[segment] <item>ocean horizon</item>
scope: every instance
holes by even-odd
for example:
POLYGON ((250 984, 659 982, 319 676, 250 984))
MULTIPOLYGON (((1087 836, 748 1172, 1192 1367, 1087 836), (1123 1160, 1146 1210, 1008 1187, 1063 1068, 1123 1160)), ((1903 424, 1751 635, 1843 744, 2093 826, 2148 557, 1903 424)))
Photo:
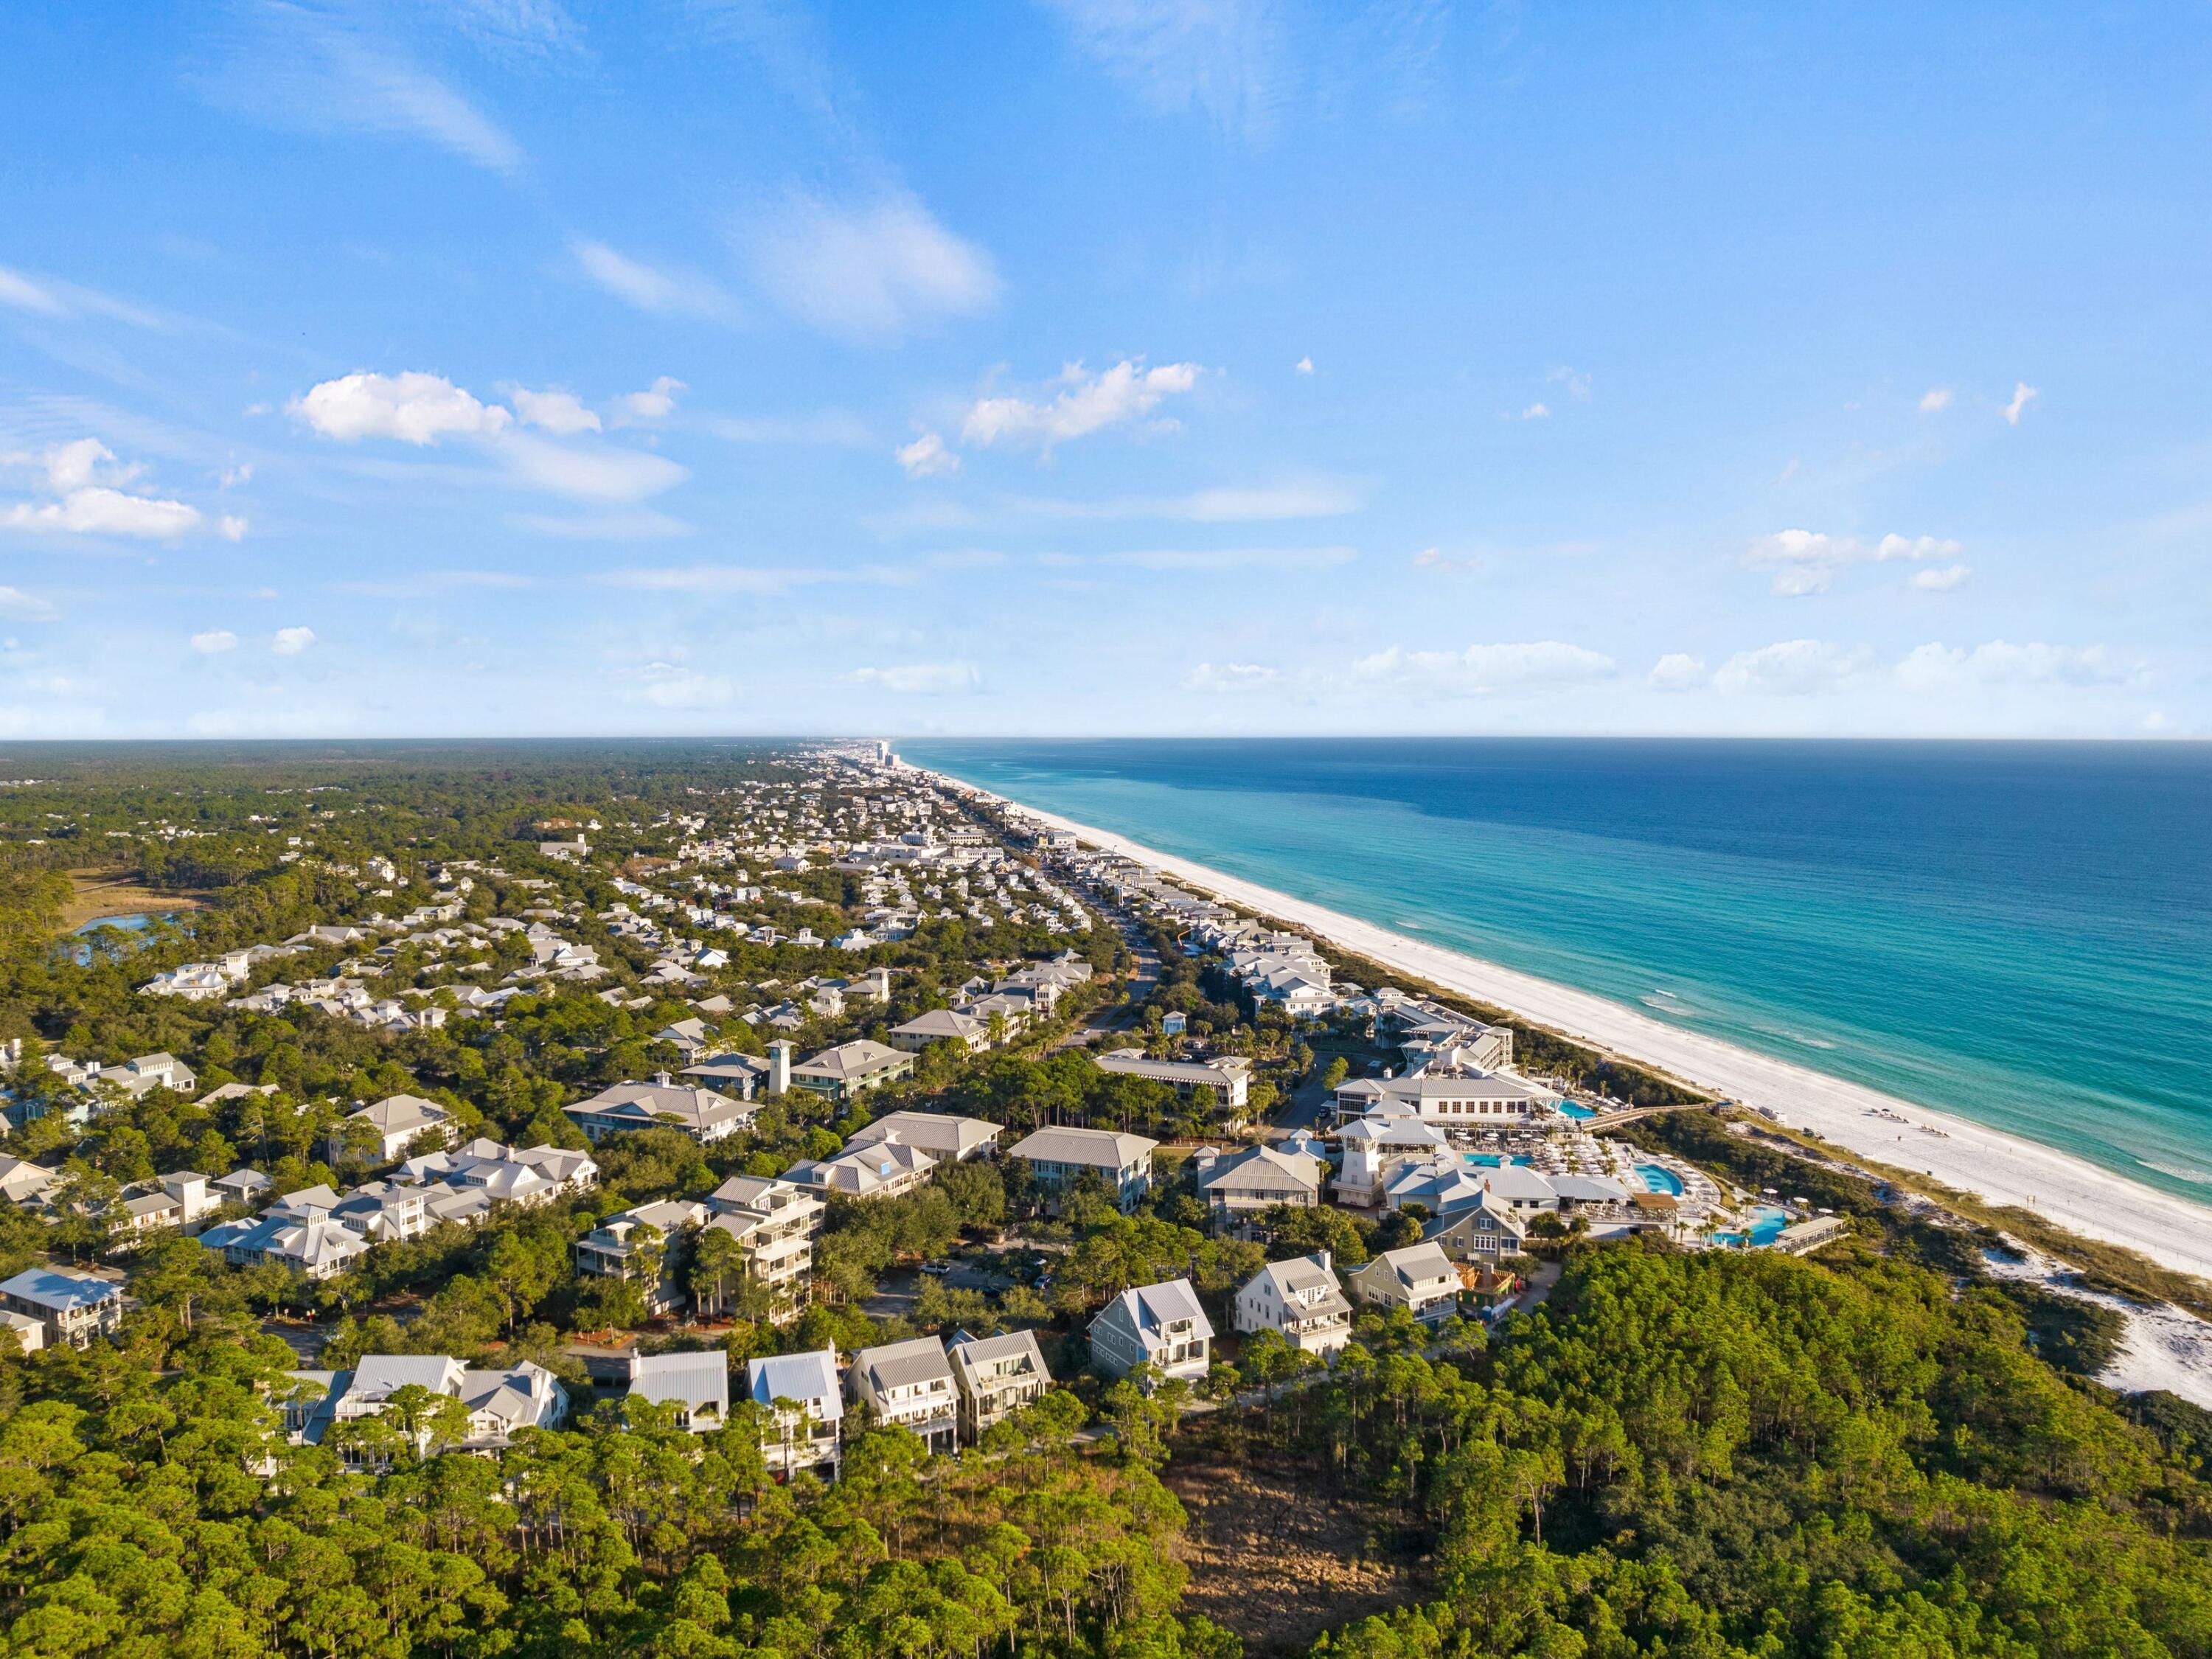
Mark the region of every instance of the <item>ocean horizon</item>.
POLYGON ((1667 1022, 2043 1144, 2173 1194, 2212 1203, 2212 745, 2167 744, 1523 738, 1197 739, 917 741, 896 746, 914 763, 1383 927, 1613 1000, 1667 1022))

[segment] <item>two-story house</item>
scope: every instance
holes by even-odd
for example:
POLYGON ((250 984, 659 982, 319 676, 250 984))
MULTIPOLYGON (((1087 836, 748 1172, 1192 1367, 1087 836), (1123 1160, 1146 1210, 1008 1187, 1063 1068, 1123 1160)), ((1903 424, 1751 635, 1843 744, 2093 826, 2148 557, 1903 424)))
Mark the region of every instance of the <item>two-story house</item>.
POLYGON ((1441 1247, 1432 1241, 1385 1252, 1346 1275, 1352 1291, 1362 1300, 1385 1310, 1402 1308, 1424 1322, 1439 1322, 1456 1311, 1461 1281, 1457 1268, 1441 1247))
POLYGON ((1088 1173, 1099 1176, 1125 1212, 1133 1207, 1151 1185, 1153 1152, 1159 1143, 1139 1135, 1079 1127, 1048 1127, 1036 1130, 1011 1148, 1006 1157, 1026 1166, 1036 1188, 1052 1198, 1088 1173))
POLYGON ((945 1352, 954 1369, 959 1389, 960 1425, 963 1437, 972 1444, 992 1425, 1042 1396, 1053 1382, 1034 1331, 1024 1330, 982 1339, 960 1332, 945 1344, 945 1352))
POLYGON ((800 1472, 814 1471, 835 1480, 841 1465, 843 1397, 836 1350, 826 1348, 801 1353, 753 1358, 747 1362, 746 1397, 763 1412, 763 1448, 771 1475, 781 1480, 800 1472))
POLYGON ((933 1454, 951 1450, 957 1443, 960 1402, 956 1374, 939 1339, 927 1337, 859 1350, 845 1375, 848 1401, 871 1407, 878 1423, 908 1428, 920 1437, 933 1454))
POLYGON ((1109 1376, 1124 1377, 1140 1365, 1150 1365, 1159 1380, 1181 1379, 1194 1382, 1203 1380, 1211 1364, 1210 1344, 1215 1334, 1188 1279, 1179 1279, 1124 1291, 1091 1322, 1089 1335, 1094 1365, 1109 1376))
POLYGON ((1336 1279, 1328 1252, 1267 1264, 1238 1291, 1234 1310, 1235 1328, 1247 1334, 1271 1329, 1279 1332, 1292 1347, 1326 1358, 1341 1350, 1350 1340, 1352 1311, 1336 1279))

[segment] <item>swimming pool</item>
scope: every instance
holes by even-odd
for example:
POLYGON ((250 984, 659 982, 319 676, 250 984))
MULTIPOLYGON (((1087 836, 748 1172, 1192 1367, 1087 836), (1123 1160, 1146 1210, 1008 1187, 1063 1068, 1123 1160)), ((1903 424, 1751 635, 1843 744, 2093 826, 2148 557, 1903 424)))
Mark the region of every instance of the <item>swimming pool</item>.
POLYGON ((1528 1156, 1516 1155, 1509 1157, 1494 1154, 1469 1152, 1463 1154, 1464 1162, 1472 1164, 1493 1168, 1506 1164, 1526 1167, 1533 1162, 1528 1156))
POLYGON ((1751 1224, 1747 1230, 1722 1232, 1714 1235, 1715 1242, 1731 1248, 1763 1248, 1772 1244, 1784 1229, 1791 1224, 1789 1212, 1774 1206, 1759 1206, 1753 1210, 1751 1224))
POLYGON ((1595 1111, 1571 1102, 1561 1102, 1558 1109, 1562 1115, 1571 1119, 1586 1120, 1593 1118, 1597 1115, 1595 1111))
POLYGON ((1648 1164, 1634 1166, 1636 1175, 1644 1182, 1646 1190, 1650 1193, 1679 1197, 1685 1191, 1681 1179, 1670 1170, 1661 1165, 1648 1164))

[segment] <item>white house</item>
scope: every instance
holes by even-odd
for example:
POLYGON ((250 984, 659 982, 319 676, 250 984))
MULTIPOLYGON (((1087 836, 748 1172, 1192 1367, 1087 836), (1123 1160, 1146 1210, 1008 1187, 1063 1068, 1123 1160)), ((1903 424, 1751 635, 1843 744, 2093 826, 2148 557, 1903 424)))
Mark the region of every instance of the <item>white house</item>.
POLYGON ((720 1348, 646 1356, 633 1352, 629 1358, 629 1396, 676 1407, 676 1425, 694 1433, 702 1433, 726 1426, 731 1402, 728 1358, 720 1348))
POLYGON ((1337 1281, 1328 1252, 1267 1264, 1238 1291, 1233 1321, 1239 1333, 1249 1334, 1271 1329, 1279 1332, 1292 1347, 1326 1358, 1341 1350, 1350 1340, 1352 1311, 1337 1281))
MULTIPOLYGON (((448 1109, 419 1097, 404 1093, 392 1096, 348 1115, 343 1122, 364 1125, 374 1135, 376 1162, 396 1161, 416 1142, 435 1131, 441 1131, 452 1115, 448 1109)), ((341 1155, 344 1142, 340 1136, 333 1136, 330 1146, 333 1159, 341 1155)))
POLYGON ((1239 1222, 1280 1205, 1308 1209, 1319 1204, 1325 1166, 1309 1156, 1282 1152, 1269 1146, 1255 1146, 1224 1154, 1206 1146, 1193 1155, 1197 1194, 1218 1218, 1239 1222))
POLYGON ((953 1369, 939 1339, 926 1337, 859 1350, 846 1374, 847 1397, 852 1404, 870 1406, 878 1423, 905 1427, 920 1436, 931 1453, 951 1451, 957 1443, 959 1407, 958 1387, 953 1369))
POLYGON ((923 1150, 939 1162, 963 1160, 985 1156, 994 1151, 1002 1127, 982 1120, 947 1114, 902 1110, 884 1115, 854 1134, 847 1144, 847 1151, 891 1139, 923 1150))
POLYGON ((594 1144, 611 1134, 658 1127, 672 1127, 702 1145, 712 1144, 750 1126, 757 1113, 750 1104, 704 1087, 676 1085, 665 1072, 648 1083, 626 1082, 616 1085, 591 1097, 562 1109, 594 1144))
POLYGON ((120 1327, 125 1288, 119 1282, 61 1269, 33 1267, 0 1282, 0 1304, 10 1312, 40 1322, 48 1340, 66 1343, 81 1349, 88 1346, 95 1335, 112 1335, 120 1327))
POLYGON ((747 1362, 746 1398, 763 1410, 763 1447, 771 1474, 783 1480, 800 1471, 825 1469, 834 1480, 841 1462, 843 1401, 836 1350, 826 1348, 801 1353, 753 1358, 747 1362))
POLYGON ((1006 1156, 1027 1165, 1039 1190, 1055 1195, 1087 1172, 1099 1175, 1125 1212, 1133 1207, 1151 1185, 1152 1154, 1158 1143, 1142 1136, 1079 1127, 1053 1127, 1036 1130, 1011 1148, 1006 1156))
POLYGON ((1248 1104, 1250 1075, 1249 1062, 1240 1056, 1226 1056, 1200 1061, 1150 1060, 1138 1048, 1126 1048, 1097 1054, 1094 1060, 1101 1071, 1168 1084, 1180 1095, 1188 1097, 1196 1087, 1212 1089, 1217 1103, 1233 1110, 1240 1110, 1248 1104))
POLYGON ((972 1443, 998 1421, 1042 1397, 1053 1382, 1034 1331, 1023 1330, 988 1338, 976 1338, 962 1331, 946 1343, 945 1351, 956 1373, 960 1395, 960 1420, 963 1436, 972 1443))

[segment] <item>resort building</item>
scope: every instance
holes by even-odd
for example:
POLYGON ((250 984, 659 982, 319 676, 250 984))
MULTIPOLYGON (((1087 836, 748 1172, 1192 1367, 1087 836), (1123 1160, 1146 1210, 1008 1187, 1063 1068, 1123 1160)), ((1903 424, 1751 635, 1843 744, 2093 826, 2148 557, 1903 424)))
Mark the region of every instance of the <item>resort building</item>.
POLYGON ((1238 1291, 1233 1322, 1238 1332, 1248 1334, 1271 1329, 1279 1332, 1291 1346, 1327 1358, 1349 1344, 1352 1311, 1336 1279, 1328 1252, 1267 1264, 1238 1291))
POLYGON ((708 1212, 703 1204, 671 1200, 641 1205, 604 1221, 573 1247, 578 1275, 636 1281, 642 1284, 648 1313, 658 1315, 681 1306, 685 1298, 680 1285, 680 1272, 688 1248, 688 1235, 707 1221, 708 1212))
POLYGON ((829 1048, 790 1068, 790 1085, 815 1094, 833 1103, 844 1104, 874 1088, 912 1075, 915 1061, 914 1054, 867 1040, 859 1040, 829 1048))
POLYGON ((1553 1099, 1510 1077, 1478 1072, 1463 1074, 1438 1074, 1425 1072, 1398 1079, 1361 1079, 1348 1081, 1337 1090, 1334 1105, 1340 1120, 1361 1117, 1377 1110, 1395 1109, 1443 1128, 1474 1131, 1522 1127, 1553 1115, 1553 1099))
POLYGON ((625 1082, 613 1085, 595 1096, 562 1109, 593 1144, 612 1134, 658 1127, 673 1127, 702 1145, 709 1145, 750 1127, 757 1112, 749 1103, 701 1086, 678 1085, 664 1072, 649 1083, 625 1082))
POLYGON ((746 1396, 765 1413, 761 1442, 770 1474, 780 1480, 805 1471, 822 1473, 835 1480, 841 1463, 843 1402, 836 1350, 828 1348, 794 1354, 754 1358, 747 1361, 746 1396))
POLYGON ((921 1148, 906 1144, 895 1134, 869 1143, 858 1145, 830 1159, 796 1163, 786 1173, 785 1179, 822 1193, 858 1199, 899 1197, 926 1184, 938 1161, 921 1148))
POLYGON ((940 1340, 927 1337, 859 1350, 845 1376, 848 1402, 869 1407, 879 1424, 905 1427, 919 1436, 931 1453, 950 1452, 957 1443, 960 1403, 957 1377, 940 1340))
POLYGON ((8 1311, 40 1322, 46 1343, 64 1343, 79 1349, 86 1348, 95 1336, 112 1336, 120 1328, 125 1291, 120 1282, 62 1269, 33 1267, 0 1282, 0 1303, 8 1311))
POLYGON ((1002 1127, 975 1118, 921 1111, 896 1111, 879 1117, 854 1134, 847 1143, 848 1152, 882 1140, 893 1139, 922 1150, 939 1162, 961 1161, 994 1153, 1002 1127))
POLYGON ((1281 1205, 1309 1209, 1319 1204, 1325 1167, 1311 1158, 1266 1146, 1255 1146, 1224 1154, 1211 1147, 1200 1147, 1192 1157, 1197 1194, 1217 1219, 1237 1224, 1281 1205))
POLYGON ((352 1133, 366 1133, 374 1139, 368 1142, 374 1162, 387 1163, 398 1159, 412 1145, 431 1133, 441 1132, 452 1115, 447 1109, 419 1097, 398 1093, 348 1115, 330 1140, 330 1152, 334 1163, 344 1155, 349 1138, 345 1126, 362 1126, 352 1133))
POLYGON ((1158 1143, 1139 1135, 1078 1127, 1050 1127, 1036 1130, 1011 1148, 1007 1156, 1026 1166, 1039 1191, 1054 1197, 1088 1172, 1101 1177, 1124 1212, 1132 1209, 1151 1186, 1152 1154, 1158 1143))
POLYGON ((796 1316, 798 1300, 813 1266, 815 1240, 822 1230, 826 1206, 820 1195, 786 1179, 738 1176, 726 1180, 707 1200, 714 1217, 705 1225, 727 1234, 738 1246, 748 1275, 770 1290, 777 1299, 772 1318, 779 1322, 796 1316))
POLYGON ((1095 1062, 1102 1071, 1166 1084, 1185 1098, 1200 1086, 1212 1090, 1218 1103, 1232 1111, 1240 1111, 1248 1104, 1250 1074, 1249 1062, 1238 1055, 1198 1061, 1150 1060, 1138 1048, 1124 1048, 1096 1055, 1095 1062))
POLYGON ((1179 1279, 1125 1291, 1093 1319, 1088 1331, 1094 1366, 1109 1376, 1124 1377, 1141 1365, 1151 1365, 1159 1380, 1177 1378, 1194 1382, 1203 1380, 1211 1364, 1210 1346, 1214 1333, 1188 1279, 1179 1279))
POLYGON ((945 1350, 955 1372, 960 1395, 960 1425, 963 1437, 972 1444, 994 1424, 1042 1397, 1053 1382, 1034 1331, 1024 1330, 989 1338, 977 1338, 963 1332, 948 1340, 945 1350))
POLYGON ((927 1012, 896 1027, 886 1035, 891 1046, 917 1054, 933 1043, 945 1042, 958 1043, 964 1050, 972 1052, 987 1047, 989 1042, 988 1022, 964 1012, 947 1009, 927 1012))

